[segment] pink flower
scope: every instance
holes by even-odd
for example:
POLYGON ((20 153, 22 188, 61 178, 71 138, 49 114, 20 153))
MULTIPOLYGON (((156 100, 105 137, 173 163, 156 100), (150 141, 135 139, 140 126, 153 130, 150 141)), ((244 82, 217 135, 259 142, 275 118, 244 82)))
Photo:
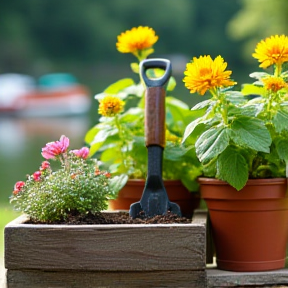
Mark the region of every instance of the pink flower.
POLYGON ((33 173, 33 177, 34 181, 38 182, 39 181, 41 180, 41 172, 39 171, 35 171, 37 172, 33 173))
POLYGON ((51 142, 47 143, 45 147, 43 148, 42 149, 42 156, 46 159, 54 159, 55 157, 56 156, 66 152, 68 148, 69 144, 69 138, 63 135, 62 134, 59 141, 51 142))
POLYGON ((40 168, 41 170, 45 170, 49 168, 50 167, 50 163, 47 161, 43 161, 40 168))
POLYGON ((77 156, 81 158, 86 159, 88 157, 89 153, 89 148, 85 147, 80 148, 82 149, 76 150, 72 150, 71 152, 75 154, 77 156))
POLYGON ((21 181, 20 181, 16 182, 16 184, 14 185, 14 189, 13 194, 16 195, 20 192, 22 188, 25 184, 25 182, 21 181))
POLYGON ((15 183, 17 184, 14 185, 14 190, 16 191, 20 191, 25 184, 25 182, 23 181, 19 181, 15 183))

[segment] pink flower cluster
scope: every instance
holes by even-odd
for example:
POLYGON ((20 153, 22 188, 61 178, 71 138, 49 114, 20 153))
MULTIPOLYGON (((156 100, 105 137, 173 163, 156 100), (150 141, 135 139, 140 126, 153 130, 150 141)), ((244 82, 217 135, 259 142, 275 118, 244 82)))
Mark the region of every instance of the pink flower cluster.
POLYGON ((43 148, 42 149, 42 156, 46 159, 55 159, 55 156, 59 155, 67 151, 67 150, 69 146, 69 138, 64 135, 62 135, 59 141, 51 142, 47 143, 45 147, 43 148))
MULTIPOLYGON (((70 142, 69 138, 64 135, 62 135, 59 141, 51 142, 47 143, 45 147, 43 148, 42 149, 42 156, 46 159, 55 159, 55 157, 62 154, 66 152, 69 146, 69 142, 70 142)), ((71 152, 75 154, 77 156, 81 158, 85 159, 88 157, 89 153, 89 148, 85 147, 80 148, 82 149, 76 150, 72 150, 71 152)))
MULTIPOLYGON (((59 155, 66 153, 68 149, 70 140, 69 139, 69 138, 64 135, 62 135, 59 141, 51 142, 47 143, 45 147, 43 148, 42 149, 42 156, 46 159, 54 159, 59 155)), ((43 174, 45 170, 50 168, 50 163, 47 161, 43 161, 38 171, 34 172, 32 176, 34 181, 37 182, 41 181, 41 177, 43 174)), ((85 147, 80 148, 82 149, 76 150, 69 151, 74 154, 78 157, 85 159, 89 156, 89 148, 85 147)), ((16 195, 20 192, 22 188, 25 184, 25 182, 21 181, 19 181, 15 184, 13 194, 16 195)), ((64 156, 64 161, 67 161, 67 155, 64 156)), ((110 177, 110 173, 109 176, 107 173, 107 177, 110 177)))

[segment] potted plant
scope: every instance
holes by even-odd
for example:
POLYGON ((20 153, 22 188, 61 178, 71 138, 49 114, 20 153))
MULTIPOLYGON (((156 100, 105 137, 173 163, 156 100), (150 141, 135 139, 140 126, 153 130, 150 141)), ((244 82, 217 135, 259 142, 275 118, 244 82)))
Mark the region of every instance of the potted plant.
POLYGON ((81 149, 69 150, 70 139, 63 134, 59 141, 49 142, 42 150, 42 155, 46 160, 42 162, 39 170, 28 176, 26 181, 19 181, 15 184, 13 193, 10 200, 16 210, 21 211, 29 216, 32 221, 41 221, 46 223, 58 221, 65 221, 72 216, 81 218, 89 214, 96 214, 101 211, 107 209, 107 199, 116 197, 118 191, 122 188, 125 183, 127 176, 123 175, 111 177, 110 173, 100 169, 97 159, 88 158, 89 152, 89 148, 83 146, 81 149), (55 163, 50 163, 50 160, 55 160, 55 163), (51 164, 55 165, 53 170, 51 164))
MULTIPOLYGON (((102 116, 97 124, 87 132, 85 139, 90 146, 90 156, 94 155, 107 164, 107 168, 113 175, 126 174, 129 178, 127 184, 119 193, 117 199, 109 201, 110 209, 120 209, 129 210, 130 205, 140 199, 144 188, 147 171, 147 152, 144 139, 144 96, 145 86, 139 75, 139 62, 145 59, 153 53, 153 46, 158 39, 153 28, 139 26, 127 31, 118 36, 117 48, 120 53, 132 53, 139 61, 131 63, 132 71, 137 74, 138 82, 130 78, 124 78, 111 85, 95 97, 99 102, 99 114, 102 116)), ((170 200, 179 204, 184 215, 192 215, 194 209, 198 206, 200 199, 197 193, 189 193, 198 191, 198 185, 196 178, 201 174, 199 162, 193 149, 187 149, 181 142, 186 125, 200 113, 191 111, 187 104, 169 95, 166 99, 166 146, 164 151, 163 174, 166 189, 170 200)), ((150 69, 148 72, 150 77, 160 77, 164 71, 160 69, 150 69)), ((176 84, 175 78, 171 77, 166 89, 171 92, 176 84)))
POLYGON ((216 250, 217 264, 220 269, 239 271, 255 271, 279 269, 284 267, 288 228, 287 164, 288 160, 288 88, 287 84, 288 72, 284 70, 284 66, 288 59, 288 37, 276 35, 261 41, 257 46, 253 57, 259 60, 261 68, 275 67, 271 72, 257 72, 249 75, 257 80, 252 84, 243 86, 242 92, 230 90, 236 82, 230 79, 231 71, 226 70, 227 64, 220 55, 213 60, 210 56, 194 57, 192 62, 187 64, 184 80, 186 86, 192 93, 197 92, 202 96, 208 90, 212 97, 197 104, 191 110, 204 110, 203 115, 190 123, 186 128, 183 141, 187 144, 194 146, 203 169, 203 177, 199 178, 201 194, 205 200, 209 209, 216 250))
POLYGON ((205 214, 194 218, 194 223, 189 219, 170 214, 147 219, 143 218, 132 219, 128 213, 103 211, 107 206, 107 200, 114 197, 125 181, 126 174, 112 177, 110 173, 99 168, 97 160, 88 157, 89 149, 85 147, 75 150, 69 150, 69 139, 63 135, 59 141, 47 143, 42 150, 42 156, 46 159, 41 164, 39 170, 28 176, 26 181, 19 181, 15 185, 11 200, 14 207, 25 213, 5 226, 5 266, 7 270, 7 284, 19 287, 38 287, 40 282, 42 287, 61 286, 65 278, 65 285, 81 287, 120 287, 141 287, 144 282, 154 287, 159 284, 172 287, 176 283, 186 286, 191 284, 198 287, 205 287, 206 280, 205 265, 206 221, 205 214))

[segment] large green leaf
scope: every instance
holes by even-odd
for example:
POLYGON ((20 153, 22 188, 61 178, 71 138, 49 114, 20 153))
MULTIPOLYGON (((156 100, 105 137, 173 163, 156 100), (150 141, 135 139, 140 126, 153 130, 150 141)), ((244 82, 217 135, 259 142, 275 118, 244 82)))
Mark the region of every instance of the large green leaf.
POLYGON ((192 148, 190 147, 185 147, 182 145, 178 145, 176 146, 171 143, 168 142, 166 145, 164 152, 164 158, 168 160, 175 161, 180 161, 183 156, 192 148))
POLYGON ((193 106, 191 110, 197 110, 202 109, 212 104, 215 104, 215 101, 213 101, 210 99, 206 100, 205 100, 198 103, 194 106, 193 106))
POLYGON ((124 187, 127 182, 128 178, 128 176, 124 174, 122 174, 118 176, 114 176, 114 177, 109 179, 108 182, 110 190, 111 188, 112 194, 112 198, 116 198, 119 191, 124 187))
POLYGON ((198 139, 195 144, 196 149, 196 153, 198 157, 201 162, 206 163, 208 162, 225 150, 229 143, 229 132, 228 128, 224 127, 217 127, 215 128, 213 127, 203 133, 198 139))
POLYGON ((187 126, 185 130, 182 142, 183 144, 186 140, 194 130, 197 126, 198 125, 200 124, 202 120, 201 118, 198 118, 196 119, 189 124, 187 126))
POLYGON ((274 117, 273 119, 273 123, 275 127, 276 132, 280 133, 284 130, 288 131, 288 112, 283 109, 279 109, 277 113, 274 117))
POLYGON ((134 84, 134 83, 133 79, 129 78, 124 78, 126 79, 122 79, 114 83, 107 87, 104 91, 107 94, 116 94, 122 90, 134 84))
POLYGON ((249 95, 254 94, 254 95, 256 94, 261 95, 265 95, 265 91, 264 87, 260 87, 252 84, 244 84, 242 89, 241 91, 243 95, 249 95))
POLYGON ((242 116, 233 121, 231 128, 232 132, 232 138, 236 145, 248 147, 254 150, 269 153, 272 140, 269 132, 262 121, 256 118, 252 118, 244 116, 242 116))
POLYGON ((280 158, 281 159, 286 160, 284 161, 288 162, 288 140, 286 139, 281 139, 281 137, 278 141, 277 140, 275 144, 276 146, 276 150, 280 158))
POLYGON ((103 129, 98 132, 95 136, 93 140, 90 144, 91 145, 90 150, 90 156, 94 155, 102 146, 106 139, 110 136, 114 135, 118 133, 118 129, 114 128, 109 128, 111 129, 103 129))
POLYGON ((217 168, 218 176, 221 180, 226 181, 232 186, 238 190, 241 190, 245 185, 248 179, 248 166, 246 162, 245 157, 241 155, 240 151, 230 146, 228 146, 222 154, 218 157, 217 164, 217 168))
POLYGON ((86 139, 84 139, 86 143, 90 144, 93 140, 95 136, 100 130, 100 128, 96 126, 95 126, 92 128, 86 133, 85 138, 86 139))
POLYGON ((169 106, 178 107, 176 108, 187 110, 189 109, 189 106, 184 102, 174 97, 170 96, 169 96, 165 98, 166 105, 169 106))

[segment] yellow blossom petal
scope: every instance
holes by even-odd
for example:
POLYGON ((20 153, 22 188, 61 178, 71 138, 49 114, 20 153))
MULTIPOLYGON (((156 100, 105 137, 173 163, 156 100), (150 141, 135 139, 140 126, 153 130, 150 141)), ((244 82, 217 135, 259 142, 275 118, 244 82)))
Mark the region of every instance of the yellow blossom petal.
POLYGON ((158 38, 159 37, 155 35, 155 31, 151 28, 146 26, 145 27, 141 26, 137 27, 135 27, 120 34, 117 38, 118 42, 117 41, 116 46, 119 52, 124 53, 136 53, 140 50, 147 49, 151 47, 157 42, 158 38))
POLYGON ((233 81, 230 78, 232 71, 226 70, 227 64, 221 56, 217 56, 213 61, 210 55, 207 56, 201 56, 198 58, 194 57, 192 62, 187 64, 186 69, 184 73, 185 77, 184 77, 183 81, 185 85, 190 91, 192 93, 198 92, 200 95, 204 95, 207 90, 224 87, 232 86, 237 83, 233 81))
POLYGON ((279 77, 272 77, 274 76, 270 77, 262 79, 262 80, 264 84, 265 89, 270 90, 268 91, 276 92, 288 86, 286 82, 285 82, 283 78, 279 77))
POLYGON ((123 101, 117 97, 111 96, 107 96, 101 100, 100 103, 98 111, 102 116, 108 117, 112 117, 121 112, 122 112, 124 105, 124 101, 123 101))
POLYGON ((284 35, 278 36, 280 35, 276 35, 265 39, 258 43, 256 47, 255 51, 256 52, 251 55, 255 58, 262 64, 258 65, 263 68, 267 68, 272 65, 275 64, 280 65, 283 63, 288 61, 288 37, 284 35))

